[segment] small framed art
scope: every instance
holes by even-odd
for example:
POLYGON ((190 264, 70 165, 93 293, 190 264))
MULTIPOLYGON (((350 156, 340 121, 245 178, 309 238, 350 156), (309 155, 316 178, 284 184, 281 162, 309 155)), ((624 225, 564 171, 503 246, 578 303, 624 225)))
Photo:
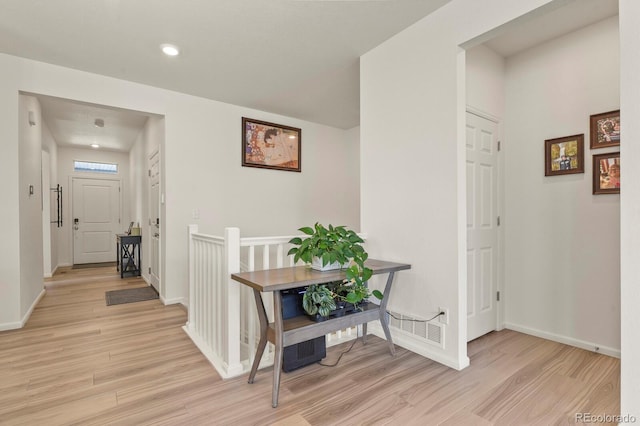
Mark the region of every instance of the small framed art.
POLYGON ((593 155, 593 194, 620 194, 620 153, 618 152, 603 154, 593 155))
POLYGON ((301 172, 301 129, 242 117, 242 166, 263 168, 297 172, 301 172))
POLYGON ((550 176, 580 173, 584 173, 584 134, 577 135, 545 140, 545 176, 550 176))
POLYGON ((620 145, 620 110, 603 113, 590 116, 590 148, 595 149, 620 145))

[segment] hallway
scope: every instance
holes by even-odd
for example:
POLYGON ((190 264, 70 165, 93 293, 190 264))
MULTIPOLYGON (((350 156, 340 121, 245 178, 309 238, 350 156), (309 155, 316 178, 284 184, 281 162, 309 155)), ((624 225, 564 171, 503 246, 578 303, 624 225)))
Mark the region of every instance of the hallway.
MULTIPOLYGON (((24 329, 0 332, 0 425, 101 425, 105 424, 224 425, 283 425, 386 424, 392 425, 529 424, 574 423, 575 413, 619 414, 619 360, 508 330, 491 333, 470 343, 471 366, 460 373, 398 347, 396 357, 390 357, 384 341, 372 335, 365 347, 359 341, 334 369, 315 365, 283 375, 279 408, 271 409, 271 369, 259 370, 255 384, 248 385, 244 376, 223 382, 181 328, 188 316, 181 305, 164 306, 159 300, 105 307, 105 291, 147 285, 140 279, 121 280, 112 268, 64 269, 46 282, 47 292, 24 329)), ((325 363, 334 363, 351 344, 347 343, 329 349, 325 363)))

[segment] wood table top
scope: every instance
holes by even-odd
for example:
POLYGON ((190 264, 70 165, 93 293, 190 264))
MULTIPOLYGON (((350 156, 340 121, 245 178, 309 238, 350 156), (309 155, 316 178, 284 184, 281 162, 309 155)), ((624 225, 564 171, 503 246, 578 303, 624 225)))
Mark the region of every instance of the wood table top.
MULTIPOLYGON (((262 292, 282 290, 341 280, 345 278, 345 270, 319 271, 311 269, 310 266, 296 266, 292 267, 237 273, 232 274, 231 278, 262 292)), ((365 266, 373 270, 373 275, 410 269, 412 265, 408 264, 369 259, 365 262, 365 266)))

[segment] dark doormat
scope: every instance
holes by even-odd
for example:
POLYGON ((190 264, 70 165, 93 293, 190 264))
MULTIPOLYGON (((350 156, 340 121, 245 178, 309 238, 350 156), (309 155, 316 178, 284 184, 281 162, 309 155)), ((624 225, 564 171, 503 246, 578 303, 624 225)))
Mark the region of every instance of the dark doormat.
POLYGON ((116 262, 105 262, 101 263, 96 263, 78 264, 74 264, 72 268, 73 269, 84 269, 88 268, 107 267, 111 267, 116 266, 116 262))
POLYGON ((105 294, 106 304, 107 306, 130 303, 151 300, 157 299, 159 298, 158 294, 152 286, 120 290, 108 291, 105 294))

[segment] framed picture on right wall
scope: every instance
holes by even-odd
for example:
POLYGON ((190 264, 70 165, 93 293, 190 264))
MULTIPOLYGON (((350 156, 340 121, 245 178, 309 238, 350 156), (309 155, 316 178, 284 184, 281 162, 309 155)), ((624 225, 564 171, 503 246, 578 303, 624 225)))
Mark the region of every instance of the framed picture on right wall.
POLYGON ((621 145, 620 144, 620 110, 597 114, 590 116, 590 148, 595 149, 621 145))
POLYGON ((620 153, 618 152, 603 154, 593 155, 593 194, 620 194, 620 153))

